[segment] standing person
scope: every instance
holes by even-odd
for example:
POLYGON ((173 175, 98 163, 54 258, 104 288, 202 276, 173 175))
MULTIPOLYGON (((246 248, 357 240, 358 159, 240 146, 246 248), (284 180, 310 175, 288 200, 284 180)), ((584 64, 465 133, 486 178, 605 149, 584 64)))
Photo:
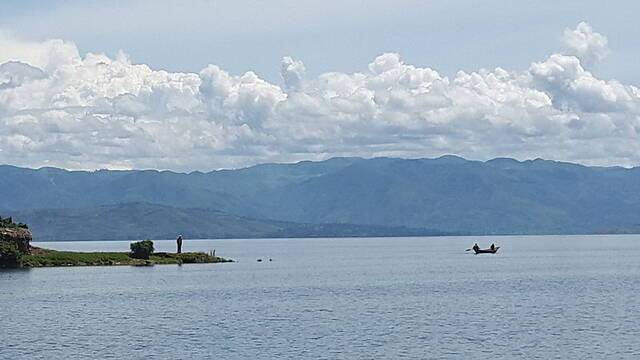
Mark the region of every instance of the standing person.
POLYGON ((183 242, 182 235, 179 235, 176 241, 177 243, 177 253, 180 254, 182 249, 182 244, 183 242))

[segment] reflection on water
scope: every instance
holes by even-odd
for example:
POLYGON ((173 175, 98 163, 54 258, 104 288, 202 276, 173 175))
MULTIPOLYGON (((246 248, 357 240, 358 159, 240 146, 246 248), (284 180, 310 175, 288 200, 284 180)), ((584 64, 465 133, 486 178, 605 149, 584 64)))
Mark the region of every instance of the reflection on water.
MULTIPOLYGON (((218 356, 231 359, 272 358, 352 359, 389 358, 461 358, 465 359, 562 358, 637 358, 640 354, 640 301, 636 295, 640 285, 640 236, 540 236, 529 237, 243 240, 185 240, 184 251, 207 251, 215 249, 218 255, 238 260, 230 264, 192 264, 181 266, 55 268, 0 272, 1 358, 204 358, 218 356), (502 247, 497 255, 474 255, 464 251, 476 242, 483 248, 493 242, 502 247), (273 262, 256 262, 257 258, 273 258, 273 262)), ((67 242, 37 244, 45 247, 83 251, 127 251, 129 242, 67 242)), ((157 251, 175 251, 175 241, 156 241, 157 251)))

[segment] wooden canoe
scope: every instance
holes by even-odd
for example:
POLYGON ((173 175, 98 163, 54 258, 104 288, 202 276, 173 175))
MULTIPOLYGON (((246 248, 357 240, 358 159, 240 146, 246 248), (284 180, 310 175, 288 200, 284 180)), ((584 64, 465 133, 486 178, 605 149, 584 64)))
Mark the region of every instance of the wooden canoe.
POLYGON ((485 253, 494 254, 497 252, 500 247, 498 246, 494 248, 496 249, 490 250, 492 249, 482 249, 474 250, 476 254, 481 254, 485 253))

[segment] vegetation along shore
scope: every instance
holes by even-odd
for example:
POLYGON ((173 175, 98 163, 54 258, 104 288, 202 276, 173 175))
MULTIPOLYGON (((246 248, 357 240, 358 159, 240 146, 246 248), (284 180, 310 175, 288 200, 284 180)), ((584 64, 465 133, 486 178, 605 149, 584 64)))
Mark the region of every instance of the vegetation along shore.
POLYGON ((115 266, 119 265, 142 266, 149 266, 157 264, 221 263, 233 261, 215 255, 215 252, 208 253, 202 252, 171 253, 163 252, 155 252, 153 242, 149 240, 135 242, 130 244, 130 252, 78 252, 53 250, 31 246, 32 235, 27 225, 14 223, 11 218, 5 219, 0 218, 0 268, 19 268, 42 267, 73 266, 115 266))

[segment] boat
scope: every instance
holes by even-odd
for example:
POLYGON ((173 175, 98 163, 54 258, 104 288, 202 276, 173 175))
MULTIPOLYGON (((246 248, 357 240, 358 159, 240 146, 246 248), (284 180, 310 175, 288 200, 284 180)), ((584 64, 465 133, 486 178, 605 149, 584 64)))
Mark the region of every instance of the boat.
POLYGON ((494 254, 501 248, 498 246, 493 249, 473 249, 476 255, 477 254, 481 254, 485 253, 494 254))

